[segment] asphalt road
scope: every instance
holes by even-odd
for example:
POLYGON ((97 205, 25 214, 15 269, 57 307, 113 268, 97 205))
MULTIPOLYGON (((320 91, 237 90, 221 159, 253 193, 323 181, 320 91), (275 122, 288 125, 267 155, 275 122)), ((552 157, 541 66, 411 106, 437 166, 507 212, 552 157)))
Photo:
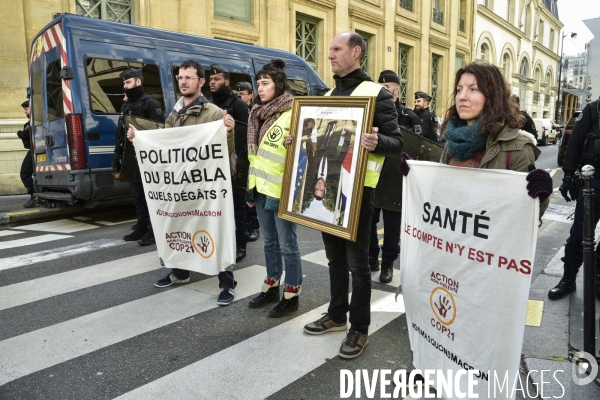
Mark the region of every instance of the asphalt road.
MULTIPOLYGON (((226 307, 216 306, 216 298, 219 292, 216 278, 192 272, 192 284, 159 289, 152 285, 166 273, 159 265, 155 246, 143 247, 120 239, 128 232, 135 215, 131 206, 109 212, 13 227, 0 232, 0 399, 110 399, 118 397, 145 399, 151 398, 330 399, 340 398, 340 370, 413 369, 406 322, 402 307, 393 301, 394 285, 381 284, 373 277, 373 300, 383 311, 373 313, 369 344, 362 356, 354 360, 342 360, 336 356, 345 332, 313 337, 302 333, 302 326, 325 312, 329 297, 329 281, 320 232, 298 226, 298 234, 303 263, 304 284, 298 312, 286 318, 272 319, 267 317, 268 309, 250 309, 247 301, 258 292, 265 273, 262 240, 248 245, 248 255, 236 268, 237 288, 235 302, 226 307)), ((540 229, 533 280, 556 253, 567 237, 568 224, 546 220, 540 229)), ((544 146, 536 166, 551 171, 557 189, 563 175, 556 163, 557 145, 544 146)), ((552 204, 567 205, 557 191, 551 198, 552 204)), ((394 282, 397 286, 399 273, 396 269, 394 282)))

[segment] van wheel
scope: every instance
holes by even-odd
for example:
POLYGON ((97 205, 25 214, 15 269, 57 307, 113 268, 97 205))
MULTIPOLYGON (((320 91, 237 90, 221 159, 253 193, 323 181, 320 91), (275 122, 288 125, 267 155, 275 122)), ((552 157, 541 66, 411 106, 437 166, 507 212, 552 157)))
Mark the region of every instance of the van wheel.
POLYGON ((564 162, 564 157, 560 155, 558 155, 557 160, 557 164, 562 167, 564 162))

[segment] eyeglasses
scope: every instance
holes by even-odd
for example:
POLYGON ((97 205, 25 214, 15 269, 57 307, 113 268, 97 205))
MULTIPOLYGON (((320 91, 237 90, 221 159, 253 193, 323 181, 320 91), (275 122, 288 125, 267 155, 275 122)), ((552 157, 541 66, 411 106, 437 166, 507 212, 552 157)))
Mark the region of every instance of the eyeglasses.
POLYGON ((180 80, 186 81, 195 80, 193 79, 198 79, 198 77, 186 76, 179 76, 179 75, 175 77, 177 81, 182 81, 180 80))

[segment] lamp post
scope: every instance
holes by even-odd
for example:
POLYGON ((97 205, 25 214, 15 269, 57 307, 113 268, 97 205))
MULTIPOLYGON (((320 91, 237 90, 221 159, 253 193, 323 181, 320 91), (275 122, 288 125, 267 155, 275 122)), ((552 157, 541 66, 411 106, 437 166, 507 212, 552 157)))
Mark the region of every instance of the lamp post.
POLYGON ((569 32, 562 35, 561 44, 561 52, 559 68, 558 85, 557 96, 555 116, 556 123, 563 125, 560 120, 561 116, 561 111, 560 111, 562 104, 561 88, 563 56, 564 39, 568 34, 573 39, 577 37, 577 33, 573 32, 569 32))

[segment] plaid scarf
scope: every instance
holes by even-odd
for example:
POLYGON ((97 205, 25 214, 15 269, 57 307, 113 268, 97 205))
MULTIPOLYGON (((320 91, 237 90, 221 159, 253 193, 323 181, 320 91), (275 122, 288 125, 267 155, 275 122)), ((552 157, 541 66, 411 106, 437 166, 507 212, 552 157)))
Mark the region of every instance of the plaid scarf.
POLYGON ((259 145, 267 131, 271 127, 284 111, 291 109, 293 101, 293 97, 291 93, 285 92, 283 94, 267 103, 262 105, 256 104, 252 109, 248 120, 247 139, 248 145, 259 145), (259 131, 259 121, 264 121, 259 131))

